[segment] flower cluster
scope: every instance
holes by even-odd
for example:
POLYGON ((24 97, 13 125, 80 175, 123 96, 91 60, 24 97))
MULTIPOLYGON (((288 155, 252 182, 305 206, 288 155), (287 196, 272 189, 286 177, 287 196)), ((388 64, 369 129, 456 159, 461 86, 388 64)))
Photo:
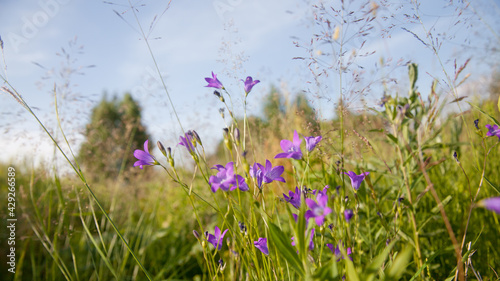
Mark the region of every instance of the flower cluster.
MULTIPOLYGON (((249 167, 243 154, 243 169, 248 173, 238 174, 237 163, 231 161, 224 165, 218 164, 212 167, 216 172, 208 177, 208 184, 214 194, 220 189, 227 192, 237 189, 247 192, 250 188, 247 182, 249 178, 253 178, 256 187, 262 191, 263 185, 272 183, 274 181, 285 183, 283 176, 285 166, 274 166, 267 158, 264 165, 256 162, 249 167)), ((328 184, 322 189, 311 190, 305 187, 296 186, 294 191, 289 191, 283 194, 284 201, 291 204, 295 209, 300 209, 302 202, 305 202, 306 208, 303 219, 305 219, 306 227, 311 225, 309 221, 314 219, 314 224, 322 229, 325 223, 329 220, 329 215, 334 212, 329 206, 328 184)), ((291 140, 283 139, 280 143, 282 152, 275 155, 274 159, 285 158, 299 160, 303 159, 302 140, 305 140, 305 154, 307 158, 322 140, 322 136, 300 136, 295 129, 291 140)), ((195 131, 188 131, 183 135, 179 137, 179 145, 184 147, 192 156, 199 166, 201 162, 195 145, 201 144, 201 140, 195 131)), ((222 230, 216 225, 213 233, 204 232, 206 237, 202 240, 197 232, 193 232, 198 240, 205 246, 208 241, 218 251, 222 250, 224 237, 229 229, 222 230)), ((150 153, 148 147, 148 140, 144 144, 144 151, 136 150, 133 155, 139 160, 133 164, 142 168, 146 165, 161 165, 150 153)), ((357 191, 365 178, 370 173, 366 172, 357 175, 354 171, 345 172, 350 178, 353 189, 357 191)), ((254 247, 265 255, 269 255, 268 238, 260 236, 257 241, 253 241, 254 247)), ((210 87, 222 90, 227 90, 212 71, 212 77, 205 78, 207 83, 206 87, 210 87)), ((316 228, 308 228, 305 234, 308 240, 308 249, 313 251, 316 228)), ((244 88, 246 96, 259 81, 249 76, 244 81, 244 88)), ((355 213, 350 209, 344 209, 344 217, 346 222, 350 222, 355 213)), ((338 261, 342 258, 338 244, 335 249, 333 244, 326 244, 338 258, 338 261)), ((166 150, 159 142, 159 148, 163 155, 173 161, 170 149, 166 150)), ((238 225, 242 235, 247 236, 249 233, 245 223, 240 221, 238 225)), ((235 144, 239 146, 239 131, 236 127, 234 132, 235 144)), ((215 94, 224 102, 222 95, 218 90, 215 94)), ((298 214, 292 214, 296 222, 300 219, 298 214)), ((291 245, 295 246, 295 237, 292 237, 291 245)), ((351 249, 347 247, 347 256, 351 255, 351 249)), ((226 129, 226 138, 228 135, 228 129, 226 129)), ((309 165, 309 158, 306 163, 309 165)))

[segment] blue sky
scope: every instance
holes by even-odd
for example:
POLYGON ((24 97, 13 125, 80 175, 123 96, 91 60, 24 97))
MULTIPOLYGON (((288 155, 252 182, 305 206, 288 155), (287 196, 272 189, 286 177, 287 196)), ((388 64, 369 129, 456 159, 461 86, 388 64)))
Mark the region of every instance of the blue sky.
MULTIPOLYGON (((300 0, 251 1, 235 0, 221 0, 207 1, 195 0, 173 1, 165 12, 167 1, 135 1, 139 20, 147 34, 151 23, 156 16, 154 27, 148 38, 174 104, 185 129, 194 129, 212 146, 220 137, 224 124, 218 112, 220 105, 203 79, 214 71, 234 96, 237 108, 241 103, 242 84, 239 80, 249 75, 262 81, 254 89, 249 97, 249 113, 259 114, 261 101, 272 85, 286 86, 290 93, 305 92, 324 118, 332 118, 331 111, 338 96, 335 85, 339 81, 333 76, 324 82, 325 88, 315 89, 307 82, 311 80, 306 61, 291 58, 308 55, 305 49, 294 47, 294 40, 306 44, 320 29, 314 25, 310 1, 300 0)), ((25 1, 2 0, 0 14, 0 35, 4 43, 5 73, 10 82, 51 128, 55 128, 52 89, 55 82, 62 89, 60 102, 63 125, 77 146, 92 106, 99 101, 104 91, 110 96, 131 92, 143 108, 144 121, 155 139, 159 139, 169 146, 175 146, 180 131, 161 86, 150 54, 138 31, 138 27, 127 1, 118 1, 113 4, 97 1, 55 0, 25 1), (78 74, 60 77, 66 66, 61 48, 70 54, 71 68, 78 68, 78 74), (65 77, 70 77, 70 87, 64 88, 65 77)), ((498 1, 481 0, 473 3, 474 11, 483 18, 481 23, 469 9, 463 14, 474 27, 456 23, 457 9, 448 6, 446 1, 423 1, 420 12, 425 26, 434 29, 436 33, 448 32, 451 37, 440 51, 444 66, 452 73, 454 56, 462 64, 469 51, 472 58, 470 66, 471 81, 482 81, 489 67, 482 47, 471 48, 471 43, 464 43, 468 39, 487 44, 493 33, 487 30, 485 22, 498 34, 498 1)), ((377 20, 374 24, 381 29, 387 24, 394 23, 398 26, 391 33, 391 37, 367 36, 362 52, 377 51, 374 55, 356 61, 363 67, 368 80, 376 80, 383 72, 375 66, 382 56, 386 61, 392 58, 392 69, 400 58, 402 62, 413 60, 420 65, 421 89, 427 89, 433 76, 442 80, 442 67, 430 51, 401 26, 425 39, 422 26, 403 23, 404 14, 414 14, 410 3, 402 2, 387 8, 380 8, 379 13, 396 13, 396 18, 387 21, 377 20)), ((0 161, 35 155, 49 155, 53 148, 33 120, 9 96, 2 94, 0 108, 2 115, 0 125, 3 135, 0 145, 10 148, 0 157, 0 161)), ((366 104, 371 107, 382 95, 380 91, 373 91, 366 96, 366 104)), ((331 61, 324 46, 313 45, 313 54, 331 61)), ((397 78, 404 79, 406 68, 402 65, 393 73, 397 78)), ((355 50, 359 41, 345 47, 355 50)), ((359 96, 353 102, 359 102, 359 96)))

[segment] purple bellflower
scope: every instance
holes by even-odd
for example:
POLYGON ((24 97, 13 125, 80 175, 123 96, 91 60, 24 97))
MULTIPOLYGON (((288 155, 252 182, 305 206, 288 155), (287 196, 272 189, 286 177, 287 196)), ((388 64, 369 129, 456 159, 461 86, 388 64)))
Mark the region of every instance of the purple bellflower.
POLYGON ((481 200, 478 204, 480 206, 484 207, 489 210, 495 212, 500 215, 500 197, 491 197, 493 198, 489 198, 481 200))
POLYGON ((250 76, 248 76, 244 82, 244 89, 247 96, 248 94, 256 84, 260 82, 260 80, 252 80, 254 79, 250 76))
POLYGON ((354 214, 352 210, 351 209, 347 209, 344 211, 344 215, 346 222, 348 222, 349 223, 352 218, 354 214))
POLYGON ((315 137, 311 136, 309 137, 305 137, 306 144, 306 148, 310 153, 322 139, 322 136, 319 136, 315 137))
POLYGON ((186 147, 186 148, 190 154, 194 153, 194 147, 192 141, 192 137, 190 134, 186 133, 184 137, 180 136, 179 138, 180 142, 179 145, 186 147))
POLYGON ((256 248, 260 250, 263 254, 268 255, 269 255, 269 252, 267 244, 267 238, 259 238, 258 241, 254 241, 254 244, 256 248))
MULTIPOLYGON (((334 253, 337 258, 336 262, 337 261, 338 262, 342 259, 344 259, 338 245, 337 245, 334 250, 333 245, 334 244, 326 244, 326 246, 330 249, 332 253, 334 253)), ((347 248, 346 252, 349 258, 352 262, 352 257, 349 256, 352 254, 352 251, 350 247, 348 248, 347 248)))
POLYGON ((343 173, 346 174, 350 177, 352 187, 357 191, 365 177, 369 174, 369 172, 365 172, 358 175, 354 172, 353 171, 349 171, 348 173, 343 173))
POLYGON ((499 139, 500 141, 500 130, 498 126, 499 125, 490 125, 488 124, 484 126, 488 129, 487 136, 497 136, 499 139))
POLYGON ((289 190, 289 196, 283 193, 283 194, 285 201, 291 204, 297 209, 299 209, 301 204, 301 192, 299 188, 297 187, 296 186, 295 193, 289 190))
POLYGON ((212 72, 212 78, 209 77, 205 78, 206 82, 210 83, 204 87, 210 87, 220 89, 224 89, 224 87, 221 82, 217 79, 217 75, 212 72))
POLYGON ((310 210, 306 210, 305 217, 308 221, 311 218, 315 218, 315 221, 318 226, 320 226, 323 224, 325 216, 331 213, 332 209, 328 207, 327 208, 328 199, 328 195, 321 193, 319 193, 317 197, 317 204, 314 200, 307 198, 306 197, 305 201, 310 210))
POLYGON ((148 144, 148 140, 146 140, 144 144, 144 151, 140 150, 135 150, 134 152, 134 156, 139 160, 135 162, 133 166, 135 167, 139 165, 142 170, 144 165, 157 165, 158 163, 154 157, 149 153, 148 144))
POLYGON ((273 167, 270 161, 266 159, 266 165, 265 167, 259 163, 255 163, 250 169, 250 176, 257 179, 258 187, 261 188, 262 184, 271 183, 272 181, 276 181, 285 182, 285 178, 281 177, 284 171, 284 166, 279 166, 273 167))
POLYGON ((221 165, 215 165, 212 169, 218 170, 218 174, 210 176, 209 181, 211 187, 211 191, 215 193, 218 189, 222 189, 224 191, 231 191, 238 188, 242 191, 246 191, 250 189, 249 188, 245 181, 243 177, 234 173, 234 162, 228 162, 225 167, 221 165))
POLYGON ((296 130, 294 132, 293 141, 287 140, 282 140, 280 143, 281 149, 282 147, 283 153, 276 154, 275 158, 292 158, 298 160, 302 159, 302 152, 300 148, 300 147, 302 140, 300 139, 298 134, 296 130))
POLYGON ((213 245, 215 249, 220 250, 222 249, 223 238, 228 229, 226 229, 221 235, 221 231, 216 225, 215 228, 214 235, 210 234, 208 234, 208 242, 209 242, 213 245))

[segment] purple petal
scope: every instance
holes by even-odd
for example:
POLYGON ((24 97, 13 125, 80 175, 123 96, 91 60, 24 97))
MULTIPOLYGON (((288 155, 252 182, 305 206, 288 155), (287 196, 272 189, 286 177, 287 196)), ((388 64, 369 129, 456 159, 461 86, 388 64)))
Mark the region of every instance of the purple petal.
POLYGON ((500 197, 493 197, 491 198, 485 199, 481 202, 484 207, 489 210, 498 213, 496 214, 500 214, 500 197))

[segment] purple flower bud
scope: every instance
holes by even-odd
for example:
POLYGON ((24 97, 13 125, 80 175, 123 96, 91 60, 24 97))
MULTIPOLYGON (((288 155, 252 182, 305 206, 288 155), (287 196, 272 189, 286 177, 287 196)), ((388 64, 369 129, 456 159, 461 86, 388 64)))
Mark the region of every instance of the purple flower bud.
POLYGON ((481 200, 478 204, 480 206, 484 207, 489 210, 498 213, 496 214, 500 214, 500 197, 491 197, 493 198, 489 198, 481 200))
POLYGON ((352 210, 351 209, 347 209, 344 211, 344 215, 346 222, 348 222, 349 223, 352 218, 354 214, 352 210))
POLYGON ((477 130, 479 130, 479 119, 475 119, 477 120, 474 120, 474 124, 477 130))
POLYGON ((247 229, 246 225, 242 222, 241 221, 237 223, 239 224, 238 225, 240 229, 240 233, 241 232, 246 234, 247 233, 247 229))
POLYGON ((195 230, 193 230, 193 234, 195 237, 195 238, 199 240, 200 238, 199 233, 195 230))
POLYGON ((233 131, 233 134, 235 139, 238 144, 240 140, 240 133, 239 129, 235 127, 233 131))
POLYGON ((202 143, 201 139, 195 130, 193 130, 192 129, 191 134, 194 138, 196 141, 197 142, 201 145, 202 145, 202 143))
POLYGON ((159 149, 166 158, 167 156, 167 154, 165 149, 163 145, 160 141, 157 141, 157 145, 159 149))

